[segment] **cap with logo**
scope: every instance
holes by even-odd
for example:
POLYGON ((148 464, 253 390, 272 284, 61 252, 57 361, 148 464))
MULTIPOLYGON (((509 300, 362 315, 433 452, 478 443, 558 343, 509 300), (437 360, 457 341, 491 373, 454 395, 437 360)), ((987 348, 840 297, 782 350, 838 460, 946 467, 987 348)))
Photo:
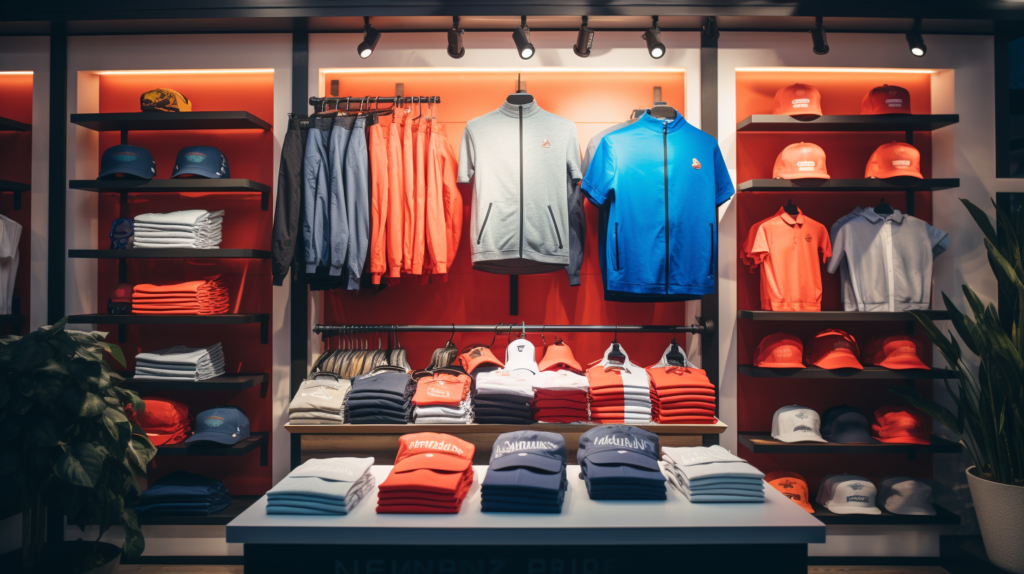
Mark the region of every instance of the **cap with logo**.
POLYGON ((765 337, 758 345, 755 351, 755 359, 754 366, 765 368, 805 368, 802 359, 804 353, 802 341, 795 336, 783 333, 777 333, 765 337))
POLYGON ((820 435, 820 418, 817 412, 812 409, 797 405, 790 405, 778 409, 773 416, 771 436, 781 442, 789 443, 804 442, 828 442, 820 435))
POLYGON ((131 313, 132 307, 132 296, 134 288, 133 285, 126 283, 120 283, 113 288, 108 302, 108 313, 112 315, 127 315, 131 313))
POLYGON ((856 514, 877 515, 881 514, 881 510, 875 506, 877 489, 868 479, 855 475, 844 474, 827 476, 823 481, 819 492, 818 501, 830 511, 835 514, 856 514))
POLYGON ((576 360, 570 348, 560 339, 556 339, 555 343, 546 347, 544 356, 538 365, 541 371, 569 369, 579 373, 584 372, 581 366, 576 360))
POLYGON ((400 436, 399 441, 399 447, 393 472, 399 473, 417 469, 426 469, 447 472, 464 472, 471 467, 473 457, 475 453, 475 446, 471 443, 450 435, 438 433, 416 433, 400 436))
POLYGON ((98 179, 116 179, 120 178, 149 180, 154 178, 156 174, 156 166, 155 161, 149 151, 141 147, 123 144, 110 147, 104 151, 101 157, 100 168, 98 179))
POLYGON ((780 152, 775 162, 773 170, 773 179, 830 179, 826 167, 826 158, 824 150, 817 144, 801 142, 789 145, 780 152))
POLYGON ((250 422, 244 413, 237 407, 230 406, 228 407, 218 407, 201 412, 196 418, 195 433, 186 442, 208 441, 226 445, 232 445, 250 437, 250 422))
POLYGON ((911 114, 911 103, 909 91, 901 87, 884 85, 871 89, 864 97, 861 104, 861 115, 892 114, 911 114))
POLYGON ((650 470, 660 470, 658 460, 660 452, 658 436, 642 429, 628 425, 602 425, 587 431, 580 436, 577 458, 598 464, 622 464, 650 470))
POLYGON ((525 338, 512 341, 506 348, 505 370, 511 372, 519 370, 527 371, 534 374, 539 373, 539 367, 536 361, 536 351, 534 345, 525 338))
POLYGON ((863 353, 864 363, 896 370, 921 369, 926 370, 931 368, 922 361, 917 352, 917 343, 913 336, 902 334, 901 335, 877 336, 870 339, 863 353))
POLYGON ((116 250, 131 249, 134 245, 134 223, 132 219, 126 218, 117 218, 112 223, 110 233, 111 243, 110 250, 116 250))
POLYGON ((829 408, 823 413, 822 422, 822 437, 831 443, 844 444, 878 443, 870 434, 870 424, 866 415, 859 408, 844 405, 829 408))
POLYGON ((842 369, 853 369, 862 370, 863 367, 858 359, 859 349, 853 336, 841 330, 835 329, 827 329, 818 333, 810 342, 805 359, 807 363, 827 370, 842 369))
POLYGON ((797 83, 780 89, 776 94, 774 100, 772 114, 793 116, 798 117, 803 116, 809 118, 822 116, 821 103, 821 96, 818 90, 812 86, 805 84, 797 83))
POLYGON ((879 485, 877 501, 879 507, 898 515, 924 515, 933 516, 937 514, 933 505, 934 501, 932 486, 922 481, 908 477, 887 477, 882 480, 879 485))
POLYGON ((766 475, 764 479, 770 485, 783 494, 792 501, 808 512, 813 514, 814 510, 810 503, 809 489, 805 479, 799 473, 788 471, 774 471, 766 475))
POLYGON ((892 142, 878 147, 870 157, 865 170, 865 178, 912 177, 922 179, 921 168, 921 154, 914 146, 901 142, 892 142))
POLYGON ((167 398, 144 397, 145 410, 137 414, 138 424, 146 433, 151 442, 156 446, 175 444, 185 440, 190 430, 188 407, 184 404, 167 398))
POLYGON ((185 112, 192 111, 192 105, 189 99, 176 90, 164 88, 158 88, 147 91, 140 96, 140 107, 143 112, 185 112))
POLYGON ((227 179, 231 177, 227 159, 221 151, 213 147, 207 146, 192 146, 184 148, 178 152, 171 178, 190 177, 198 177, 214 179, 227 179))
POLYGON ((562 470, 567 461, 566 454, 565 441, 561 434, 531 430, 504 433, 498 437, 494 444, 489 464, 491 470, 499 470, 523 467, 554 473, 562 470))
POLYGON ((456 361, 468 374, 475 374, 478 369, 487 370, 493 370, 503 368, 503 363, 495 357, 490 348, 482 345, 478 345, 465 350, 457 357, 456 361), (489 366, 494 368, 487 368, 489 366))
POLYGON ((879 441, 885 443, 926 445, 930 445, 930 431, 931 423, 927 416, 917 410, 907 407, 890 406, 879 407, 874 413, 876 421, 871 427, 873 436, 879 441))

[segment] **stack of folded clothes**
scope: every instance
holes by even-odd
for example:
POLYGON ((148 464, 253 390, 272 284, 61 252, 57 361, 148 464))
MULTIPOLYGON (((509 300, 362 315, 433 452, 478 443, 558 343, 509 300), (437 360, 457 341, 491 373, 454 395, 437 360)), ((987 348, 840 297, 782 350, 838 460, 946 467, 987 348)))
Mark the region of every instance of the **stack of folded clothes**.
POLYGON ((693 367, 682 354, 682 366, 670 364, 669 355, 675 345, 670 345, 659 363, 647 369, 651 385, 650 394, 655 422, 662 424, 717 424, 715 413, 716 390, 704 370, 693 367))
POLYGON ((187 439, 192 433, 188 407, 184 404, 174 400, 156 397, 142 397, 145 404, 145 410, 137 415, 137 422, 154 446, 172 445, 180 443, 187 439))
POLYGON ((298 515, 347 515, 375 485, 375 479, 369 471, 374 461, 373 457, 365 458, 340 457, 325 459, 310 459, 293 470, 267 493, 267 514, 298 515))
POLYGON ((352 380, 351 387, 345 404, 347 412, 344 416, 351 424, 405 424, 409 422, 412 409, 411 398, 415 387, 411 378, 406 372, 381 371, 359 376, 352 380))
POLYGON ((592 500, 667 500, 665 478, 658 463, 659 441, 657 435, 632 426, 620 425, 602 425, 589 430, 581 435, 577 457, 589 495, 592 500))
POLYGON ((345 424, 345 403, 352 387, 350 380, 341 379, 332 373, 319 372, 309 379, 303 381, 289 405, 289 424, 345 424))
POLYGON ((612 344, 606 352, 601 362, 587 370, 587 377, 589 384, 591 420, 597 423, 647 424, 651 422, 652 406, 650 385, 646 371, 630 362, 625 352, 616 344, 612 344), (613 350, 622 355, 619 357, 613 350))
POLYGON ((475 445, 450 435, 435 433, 417 433, 402 436, 395 464, 388 476, 379 486, 377 513, 390 514, 457 514, 473 482, 472 458, 475 452, 475 445))
POLYGON ((482 511, 489 512, 560 513, 567 485, 565 440, 561 435, 547 432, 516 431, 500 435, 494 444, 489 466, 481 486, 482 511))
POLYGON ((473 422, 473 410, 470 397, 472 380, 461 367, 452 367, 439 368, 433 371, 421 371, 416 373, 416 390, 412 399, 414 423, 419 424, 468 424, 473 422))
POLYGON ((188 210, 168 213, 152 213, 140 215, 134 218, 134 248, 180 248, 215 249, 219 247, 222 237, 223 210, 212 212, 204 210, 188 210))
POLYGON ((132 313, 140 314, 210 315, 227 313, 229 306, 229 301, 227 284, 217 276, 201 280, 169 285, 138 284, 134 287, 132 297, 132 313))
POLYGON ((489 347, 478 345, 467 347, 457 358, 455 363, 462 367, 469 374, 473 377, 477 377, 481 373, 499 370, 503 368, 503 363, 495 357, 489 347))
POLYGON ((530 424, 534 423, 530 403, 534 397, 533 382, 536 376, 522 371, 514 373, 498 371, 496 372, 484 372, 477 375, 475 396, 473 397, 475 422, 483 424, 530 424))
POLYGON ((205 516, 222 510, 231 505, 231 498, 224 484, 219 481, 207 478, 201 475, 178 470, 161 478, 141 494, 134 509, 138 516, 205 516))
POLYGON ((225 363, 221 343, 217 343, 208 347, 200 348, 189 348, 181 345, 165 349, 136 355, 135 379, 174 381, 199 381, 217 377, 225 374, 225 363))
POLYGON ((667 473, 673 485, 683 493, 693 503, 741 502, 764 503, 764 474, 744 460, 732 454, 726 448, 716 445, 709 447, 663 447, 663 459, 669 468, 667 473))
POLYGON ((543 371, 532 378, 535 397, 531 404, 535 421, 546 423, 556 423, 563 424, 588 422, 590 418, 588 394, 589 386, 587 378, 569 370, 543 371))

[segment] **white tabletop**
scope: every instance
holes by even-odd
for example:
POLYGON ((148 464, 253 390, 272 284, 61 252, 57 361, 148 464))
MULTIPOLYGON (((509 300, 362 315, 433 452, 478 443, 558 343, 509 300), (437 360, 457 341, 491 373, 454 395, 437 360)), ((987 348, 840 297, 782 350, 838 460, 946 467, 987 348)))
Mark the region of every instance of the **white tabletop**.
MULTIPOLYGON (((347 516, 287 516, 266 514, 266 495, 227 525, 227 542, 257 544, 352 544, 393 545, 415 540, 416 544, 460 545, 545 545, 740 544, 791 544, 824 543, 826 526, 766 483, 764 503, 690 503, 684 496, 668 484, 668 501, 594 501, 589 498, 577 465, 568 466, 568 486, 561 514, 482 513, 480 484, 487 470, 485 466, 475 466, 474 483, 457 515, 376 514, 377 488, 373 489, 347 516)), ((386 478, 392 467, 380 465, 371 469, 379 484, 386 478)))

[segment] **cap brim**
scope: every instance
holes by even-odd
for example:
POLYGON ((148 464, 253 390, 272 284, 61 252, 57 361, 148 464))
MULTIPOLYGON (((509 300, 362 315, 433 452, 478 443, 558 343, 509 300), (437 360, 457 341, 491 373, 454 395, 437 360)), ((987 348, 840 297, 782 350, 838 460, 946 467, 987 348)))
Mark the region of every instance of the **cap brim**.
POLYGON ((876 507, 835 506, 826 506, 827 509, 834 514, 843 514, 847 515, 852 514, 875 515, 881 515, 881 510, 876 507))
POLYGON ((918 172, 907 170, 889 170, 876 173, 873 177, 881 179, 886 179, 900 177, 911 177, 917 179, 923 179, 923 176, 918 172))
POLYGON ((232 437, 232 436, 222 433, 209 432, 195 433, 184 442, 189 443, 202 441, 213 442, 225 445, 233 445, 247 437, 239 436, 232 437))
POLYGON ((858 433, 852 432, 835 435, 831 435, 825 439, 830 443, 843 444, 876 444, 878 441, 865 430, 863 433, 858 433))
POLYGON ((513 468, 525 468, 538 470, 550 473, 560 472, 562 469, 562 461, 557 459, 534 453, 512 453, 493 460, 489 465, 491 469, 499 470, 513 468))
POLYGON ((876 111, 867 113, 863 113, 860 115, 912 115, 910 111, 889 109, 887 108, 881 111, 876 111))
POLYGON ((115 176, 121 175, 130 178, 136 178, 144 180, 151 180, 156 175, 147 169, 128 169, 120 168, 118 169, 111 169, 101 170, 97 178, 98 179, 119 179, 115 176))
POLYGON ((423 453, 408 457, 396 462, 394 466, 394 472, 405 472, 423 469, 451 472, 465 472, 471 465, 471 461, 466 459, 443 453, 423 453))
POLYGON ((151 434, 147 433, 147 437, 154 446, 160 446, 169 444, 169 442, 177 436, 177 433, 163 434, 151 434))
POLYGON ((935 516, 937 513, 933 507, 920 507, 920 506, 909 508, 898 508, 897 511, 887 507, 886 510, 893 514, 901 515, 922 516, 935 516))
POLYGON ((909 370, 913 369, 930 370, 930 367, 925 364, 920 358, 915 355, 900 355, 902 356, 888 358, 876 364, 880 366, 895 370, 909 370))
POLYGON ((754 367, 765 368, 783 368, 802 369, 807 367, 802 363, 775 363, 764 361, 766 362, 759 362, 755 363, 754 367))
POLYGON ((818 436, 804 432, 798 433, 790 433, 772 437, 776 440, 787 443, 806 442, 819 442, 824 443, 829 442, 819 436, 818 436))
POLYGON ((222 179, 227 178, 216 175, 216 173, 199 166, 193 166, 189 165, 175 171, 174 172, 171 177, 176 178, 183 175, 190 175, 199 176, 204 178, 217 179, 222 179))
POLYGON ((784 179, 790 180, 797 179, 830 179, 830 177, 827 173, 818 171, 812 172, 781 173, 778 175, 784 179))
POLYGON ((820 110, 815 111, 811 110, 794 110, 783 111, 780 115, 786 115, 799 120, 811 120, 819 118, 823 115, 820 110))
POLYGON ((612 465, 613 464, 625 464, 650 470, 661 470, 656 459, 628 450, 621 449, 619 450, 607 450, 587 455, 585 455, 586 460, 598 464, 612 465))
POLYGON ((873 437, 879 442, 891 444, 911 444, 927 446, 931 444, 930 439, 926 439, 914 436, 906 435, 905 436, 891 437, 873 437))
POLYGON ((838 353, 834 352, 825 356, 819 360, 811 364, 827 370, 850 369, 863 370, 863 366, 856 357, 851 353, 838 353))

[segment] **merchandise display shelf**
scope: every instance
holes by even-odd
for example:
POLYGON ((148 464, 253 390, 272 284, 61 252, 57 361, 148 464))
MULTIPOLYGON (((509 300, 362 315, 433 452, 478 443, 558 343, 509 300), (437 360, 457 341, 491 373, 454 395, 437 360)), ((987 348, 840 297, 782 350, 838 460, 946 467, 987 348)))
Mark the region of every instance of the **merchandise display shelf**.
POLYGON ((258 323, 269 321, 269 314, 261 313, 243 313, 241 314, 194 315, 163 315, 141 314, 122 315, 96 314, 71 315, 68 319, 70 324, 165 324, 222 325, 234 325, 258 323))
POLYGON ((796 454, 905 454, 928 453, 958 453, 962 450, 960 444, 932 435, 930 445, 923 445, 888 443, 856 444, 816 443, 815 442, 785 443, 773 439, 769 433, 746 433, 741 432, 738 436, 740 443, 755 453, 796 454))
POLYGON ((919 515, 897 515, 882 509, 882 513, 878 515, 852 514, 836 514, 828 510, 822 505, 812 502, 815 512, 813 516, 827 525, 860 525, 883 526, 910 525, 961 525, 961 517, 941 507, 935 506, 936 512, 935 516, 919 515))
POLYGON ((96 131, 139 131, 162 130, 203 130, 226 129, 255 129, 267 131, 273 129, 271 124, 246 111, 194 111, 190 112, 159 113, 153 112, 71 114, 70 119, 71 123, 96 131))
POLYGON ((14 193, 13 202, 13 210, 20 210, 22 207, 22 194, 30 191, 31 187, 29 184, 19 182, 4 180, 0 179, 0 192, 10 193, 14 193))
POLYGON ((157 454, 164 456, 243 456, 261 447, 265 449, 268 442, 269 432, 252 432, 249 438, 230 446, 205 443, 194 443, 190 444, 183 442, 172 445, 157 446, 157 454))
POLYGON ((936 369, 926 370, 920 369, 898 370, 875 366, 865 366, 863 370, 848 369, 830 370, 812 366, 803 369, 789 368, 761 368, 750 365, 738 365, 738 374, 756 378, 816 379, 840 380, 844 379, 857 380, 889 380, 957 378, 956 372, 948 369, 936 369))
POLYGON ((24 132, 33 130, 31 124, 28 124, 4 117, 0 117, 0 131, 13 131, 24 132))
MULTIPOLYGON (((285 427, 290 433, 297 434, 406 434, 412 432, 431 432, 453 434, 481 432, 494 433, 502 433, 522 430, 541 431, 559 433, 579 433, 600 425, 594 424, 539 424, 521 425, 499 424, 426 425, 411 424, 342 424, 336 425, 318 424, 308 425, 286 424, 285 427)), ((640 428, 659 435, 694 435, 721 434, 729 427, 720 420, 717 424, 703 425, 681 425, 663 424, 635 425, 640 428)))
POLYGON ((960 182, 959 178, 936 179, 898 178, 890 179, 809 179, 799 180, 777 179, 755 179, 742 182, 737 186, 740 192, 860 192, 873 193, 889 191, 936 191, 959 188, 960 182))
POLYGON ((84 191, 101 193, 105 192, 126 194, 131 193, 172 193, 191 192, 214 193, 257 193, 261 195, 261 209, 265 211, 269 209, 271 186, 246 179, 223 179, 184 178, 180 179, 130 180, 71 180, 68 188, 84 191))
POLYGON ((103 259, 140 259, 171 258, 196 259, 200 258, 229 259, 269 259, 271 255, 270 251, 251 249, 204 249, 182 248, 156 248, 152 249, 138 249, 112 250, 106 249, 68 250, 68 258, 103 259))
POLYGON ((139 517, 139 524, 144 526, 149 525, 181 525, 214 526, 226 525, 259 500, 259 496, 233 496, 231 505, 221 511, 205 516, 159 516, 139 517))
POLYGON ((738 123, 736 130, 740 132, 795 132, 848 131, 877 131, 882 132, 933 131, 959 122, 959 114, 920 115, 902 114, 874 115, 828 115, 810 119, 799 119, 786 115, 758 114, 749 116, 738 123))
MULTIPOLYGON (((857 322, 907 321, 917 321, 909 312, 868 312, 846 311, 794 312, 784 312, 757 310, 739 310, 737 318, 758 321, 805 321, 838 322, 846 321, 857 322)), ((942 310, 926 310, 925 313, 933 320, 949 320, 948 311, 942 310)))
POLYGON ((229 374, 200 381, 169 381, 139 377, 130 377, 125 380, 121 385, 148 391, 231 391, 242 390, 268 383, 269 375, 263 372, 258 374, 229 374))

